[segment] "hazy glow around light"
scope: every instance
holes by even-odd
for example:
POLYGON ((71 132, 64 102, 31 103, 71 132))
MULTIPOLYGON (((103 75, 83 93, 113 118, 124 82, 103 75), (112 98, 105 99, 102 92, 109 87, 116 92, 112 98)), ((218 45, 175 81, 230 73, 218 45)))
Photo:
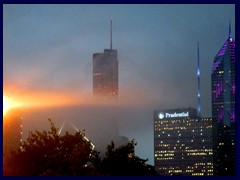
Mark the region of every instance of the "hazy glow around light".
POLYGON ((3 96, 3 117, 10 109, 14 108, 22 106, 21 105, 21 104, 14 101, 10 98, 5 96, 3 96))
POLYGON ((78 103, 82 103, 83 99, 75 96, 73 94, 69 93, 54 92, 38 91, 33 90, 33 91, 22 89, 20 91, 15 87, 12 88, 8 86, 8 88, 5 88, 4 91, 11 95, 11 98, 8 98, 8 103, 12 104, 9 106, 20 107, 25 109, 28 108, 38 108, 45 107, 43 108, 50 107, 59 106, 70 105, 74 105, 78 103))
POLYGON ((3 96, 3 115, 5 115, 7 111, 8 111, 10 107, 8 98, 3 96))

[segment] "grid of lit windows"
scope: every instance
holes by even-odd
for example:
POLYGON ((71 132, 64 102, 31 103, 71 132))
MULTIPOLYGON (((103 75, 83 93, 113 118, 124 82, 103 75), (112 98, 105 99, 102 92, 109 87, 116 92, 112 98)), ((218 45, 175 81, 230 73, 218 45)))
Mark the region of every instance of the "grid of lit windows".
POLYGON ((212 138, 212 118, 193 118, 185 117, 187 118, 164 119, 160 119, 155 115, 154 124, 154 151, 155 167, 158 174, 168 176, 174 175, 199 176, 209 176, 213 175, 213 161, 212 138))
POLYGON ((117 97, 118 95, 118 67, 117 50, 111 49, 105 49, 103 53, 94 53, 93 56, 93 94, 98 96, 105 97, 113 97, 111 96, 117 97))

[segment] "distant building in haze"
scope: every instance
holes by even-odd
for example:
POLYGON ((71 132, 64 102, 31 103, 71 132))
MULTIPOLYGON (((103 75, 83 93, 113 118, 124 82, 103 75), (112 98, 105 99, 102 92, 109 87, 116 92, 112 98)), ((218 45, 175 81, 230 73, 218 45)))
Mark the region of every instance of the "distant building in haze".
POLYGON ((12 109, 4 115, 3 120, 3 156, 4 156, 10 153, 11 150, 20 148, 20 144, 22 140, 22 118, 20 110, 16 109, 12 109))
POLYGON ((110 45, 110 49, 104 49, 104 53, 94 53, 93 56, 93 94, 100 97, 118 97, 118 67, 117 50, 113 49, 112 48, 112 19, 111 21, 111 33, 110 38, 111 36, 110 45))
POLYGON ((197 110, 192 108, 186 109, 172 109, 163 111, 159 110, 154 111, 154 155, 155 169, 159 175, 168 176, 209 176, 213 175, 213 163, 212 140, 212 118, 203 118, 197 117, 197 110))
POLYGON ((99 100, 100 97, 99 105, 101 105, 96 107, 95 111, 92 111, 94 118, 91 123, 88 120, 87 124, 86 129, 89 133, 89 137, 93 142, 96 146, 96 149, 101 152, 104 157, 106 148, 109 143, 113 140, 115 142, 122 142, 119 138, 118 119, 118 110, 117 106, 118 92, 118 57, 117 50, 112 48, 112 19, 110 22, 110 49, 104 49, 104 52, 96 53, 93 54, 93 93, 95 100, 99 100), (106 106, 100 106, 105 103, 104 101, 105 99, 107 103, 112 102, 106 106))
POLYGON ((216 56, 215 56, 212 68, 212 107, 213 125, 214 159, 214 173, 217 175, 235 175, 235 166, 236 162, 235 157, 235 42, 232 38, 231 31, 231 26, 229 26, 229 36, 216 56))

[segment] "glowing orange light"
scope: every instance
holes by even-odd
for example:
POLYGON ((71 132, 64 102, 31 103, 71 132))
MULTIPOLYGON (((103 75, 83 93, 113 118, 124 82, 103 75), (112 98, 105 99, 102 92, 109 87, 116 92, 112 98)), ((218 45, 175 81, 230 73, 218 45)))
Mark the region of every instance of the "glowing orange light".
MULTIPOLYGON (((60 90, 45 91, 36 89, 30 90, 32 89, 26 89, 9 85, 5 85, 4 92, 6 92, 11 95, 11 98, 8 97, 8 102, 10 98, 10 106, 12 110, 13 108, 13 104, 15 109, 17 107, 21 107, 21 109, 42 108, 46 108, 64 106, 85 105, 83 104, 89 105, 87 104, 95 103, 95 100, 91 99, 93 94, 89 94, 85 92, 81 92, 73 90, 69 91, 58 91, 60 90)), ((5 97, 7 96, 4 93, 5 97)), ((5 110, 4 113, 5 115, 5 110)))
POLYGON ((10 108, 9 99, 7 97, 3 97, 3 115, 7 114, 6 113, 10 108))
POLYGON ((17 103, 15 102, 11 99, 5 96, 3 96, 3 116, 11 109, 17 107, 21 106, 20 105, 20 103, 17 103))

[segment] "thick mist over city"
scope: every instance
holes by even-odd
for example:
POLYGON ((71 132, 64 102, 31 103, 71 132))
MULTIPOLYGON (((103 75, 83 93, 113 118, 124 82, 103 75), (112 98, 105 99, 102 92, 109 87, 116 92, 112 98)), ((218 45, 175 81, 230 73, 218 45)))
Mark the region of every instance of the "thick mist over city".
POLYGON ((17 103, 16 109, 20 109, 23 119, 23 139, 27 138, 29 131, 40 130, 46 130, 50 128, 48 120, 50 118, 60 130, 65 121, 64 131, 75 131, 71 123, 80 130, 85 130, 86 136, 96 145, 96 149, 103 151, 104 147, 119 136, 123 136, 137 141, 136 154, 145 159, 149 159, 148 163, 154 165, 154 123, 153 114, 154 110, 163 110, 167 109, 197 107, 197 43, 199 41, 201 77, 201 104, 203 117, 211 117, 211 75, 213 60, 219 50, 228 37, 230 20, 233 38, 235 38, 235 5, 206 4, 196 5, 168 5, 164 4, 150 5, 48 5, 25 5, 3 4, 3 95, 17 103), (110 47, 110 19, 112 19, 112 39, 113 47, 118 53, 118 95, 117 100, 93 97, 93 54, 101 52, 110 47))

